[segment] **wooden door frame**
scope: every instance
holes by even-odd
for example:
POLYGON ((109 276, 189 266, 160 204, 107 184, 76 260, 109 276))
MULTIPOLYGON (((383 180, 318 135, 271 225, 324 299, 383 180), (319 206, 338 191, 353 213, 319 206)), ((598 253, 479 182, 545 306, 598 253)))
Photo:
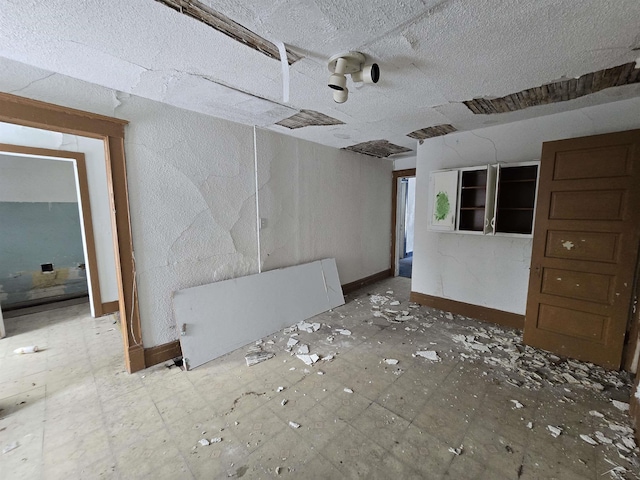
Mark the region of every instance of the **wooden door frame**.
POLYGON ((416 168, 411 169, 406 169, 393 171, 392 180, 393 181, 392 188, 392 218, 391 222, 392 226, 391 239, 391 276, 395 276, 396 266, 396 248, 397 226, 397 210, 398 206, 397 202, 398 188, 398 179, 406 177, 416 177, 416 168))
POLYGON ((124 142, 124 132, 127 121, 43 102, 0 92, 0 121, 25 126, 98 139, 104 141, 107 182, 109 195, 119 298, 119 310, 124 347, 125 367, 131 373, 145 368, 145 362, 137 297, 136 293, 135 270, 130 220, 124 142))
POLYGON ((75 160, 75 169, 78 180, 78 194, 80 198, 79 208, 82 213, 81 218, 83 224, 86 253, 86 261, 89 271, 89 278, 88 287, 91 292, 94 313, 96 317, 115 312, 118 308, 112 310, 112 305, 102 303, 101 296, 94 236, 87 177, 85 157, 84 153, 30 147, 0 143, 0 153, 13 153, 27 156, 21 158, 46 157, 75 160))

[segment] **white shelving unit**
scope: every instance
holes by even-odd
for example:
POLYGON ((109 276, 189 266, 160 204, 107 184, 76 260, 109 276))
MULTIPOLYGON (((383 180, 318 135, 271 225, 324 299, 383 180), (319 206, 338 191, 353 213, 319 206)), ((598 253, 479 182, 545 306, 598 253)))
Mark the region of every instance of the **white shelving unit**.
POLYGON ((432 197, 429 230, 478 235, 513 236, 532 236, 539 171, 539 161, 518 163, 487 165, 432 172, 430 178, 432 197), (449 210, 448 215, 444 215, 443 195, 447 196, 449 210), (455 183, 455 194, 452 188, 455 183), (455 197, 455 201, 450 200, 455 197))

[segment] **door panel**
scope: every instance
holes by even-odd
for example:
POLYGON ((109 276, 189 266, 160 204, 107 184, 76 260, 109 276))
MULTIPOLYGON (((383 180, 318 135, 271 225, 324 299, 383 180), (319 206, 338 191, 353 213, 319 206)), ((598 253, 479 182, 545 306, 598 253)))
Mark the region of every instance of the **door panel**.
POLYGON ((562 191, 552 192, 551 201, 550 219, 585 220, 620 220, 623 216, 623 209, 625 196, 624 191, 618 190, 588 191, 562 191))
POLYGON ((607 317, 587 312, 580 311, 549 305, 541 305, 541 314, 538 320, 537 327, 542 330, 557 333, 568 336, 573 336, 593 341, 600 344, 604 343, 605 333, 605 329, 608 319, 607 317))
POLYGON ((613 263, 617 262, 618 254, 619 234, 613 233, 595 232, 581 232, 557 231, 549 230, 547 236, 546 253, 546 257, 552 257, 564 259, 586 260, 613 263))
POLYGON ((613 293, 614 277, 610 275, 606 275, 573 271, 569 270, 544 268, 541 293, 548 294, 606 304, 611 304, 613 293))
POLYGON ((597 178, 616 177, 630 174, 631 163, 629 160, 629 153, 627 144, 618 146, 599 148, 593 148, 586 152, 582 150, 578 150, 565 152, 557 152, 553 176, 554 180, 585 178, 597 178))
POLYGON ((553 352, 617 369, 620 365, 631 302, 634 273, 640 236, 640 130, 544 143, 542 154, 528 299, 523 342, 553 352))

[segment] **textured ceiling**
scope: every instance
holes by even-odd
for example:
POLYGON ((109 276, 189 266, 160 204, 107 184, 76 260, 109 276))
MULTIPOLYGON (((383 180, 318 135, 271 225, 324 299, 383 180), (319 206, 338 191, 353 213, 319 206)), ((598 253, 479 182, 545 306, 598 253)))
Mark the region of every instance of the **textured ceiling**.
POLYGON ((290 135, 341 148, 380 139, 415 150, 416 140, 406 134, 438 125, 451 125, 459 131, 534 117, 640 95, 640 84, 616 87, 568 101, 492 115, 476 115, 461 102, 481 97, 501 97, 540 85, 635 61, 640 54, 639 0, 360 0, 344 1, 316 0, 227 0, 202 2, 271 42, 281 41, 304 58, 290 66, 290 101, 283 103, 281 64, 198 21, 153 0, 18 1, 0 0, 0 56, 136 95, 247 124, 256 124, 290 135), (336 105, 327 86, 327 60, 332 54, 357 49, 381 66, 381 82, 360 87, 349 83, 349 101, 336 105), (276 123, 304 109, 316 111, 345 123, 289 129, 276 123))

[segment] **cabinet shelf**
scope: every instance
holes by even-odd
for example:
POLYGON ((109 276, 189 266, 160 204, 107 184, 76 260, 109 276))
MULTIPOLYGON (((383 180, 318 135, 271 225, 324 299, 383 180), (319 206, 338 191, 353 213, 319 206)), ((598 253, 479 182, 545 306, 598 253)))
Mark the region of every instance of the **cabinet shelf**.
POLYGON ((536 182, 536 179, 516 179, 512 180, 502 180, 501 183, 504 184, 521 183, 525 183, 536 182))
POLYGON ((454 231, 461 233, 494 235, 531 236, 533 228, 538 177, 538 162, 521 162, 523 163, 497 164, 446 170, 431 173, 431 190, 435 192, 431 208, 434 213, 439 200, 436 196, 447 194, 449 203, 444 204, 450 211, 445 219, 432 216, 429 226, 431 230, 454 231))

